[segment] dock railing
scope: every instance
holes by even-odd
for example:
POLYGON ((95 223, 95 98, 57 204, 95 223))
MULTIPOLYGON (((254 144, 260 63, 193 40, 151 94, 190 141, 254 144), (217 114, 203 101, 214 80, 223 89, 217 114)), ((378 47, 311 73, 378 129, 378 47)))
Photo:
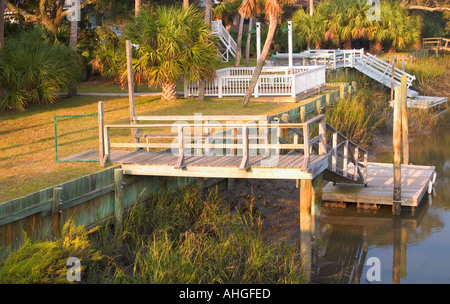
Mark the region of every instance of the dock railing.
POLYGON ((329 170, 342 176, 367 185, 367 173, 368 151, 359 146, 327 123, 326 127, 327 135, 331 139, 332 145, 327 147, 328 154, 331 158, 331 162, 329 164, 329 170), (352 168, 348 165, 353 164, 352 168))
MULTIPOLYGON (((245 123, 239 122, 229 122, 225 124, 214 122, 203 122, 199 124, 182 123, 162 124, 157 122, 144 124, 112 124, 104 125, 103 135, 104 151, 106 162, 110 162, 111 149, 131 149, 130 153, 138 149, 151 150, 155 152, 165 150, 172 153, 178 157, 176 168, 185 168, 185 156, 196 155, 203 155, 208 156, 217 155, 242 156, 240 169, 249 169, 249 155, 268 155, 275 156, 296 151, 304 155, 303 169, 308 172, 310 165, 310 155, 312 146, 318 146, 317 153, 324 156, 327 152, 325 115, 321 114, 303 123, 285 123, 281 124, 277 121, 253 121, 245 123), (125 130, 135 129, 139 128, 139 134, 145 134, 146 142, 130 142, 129 131, 125 131, 122 135, 117 134, 112 141, 111 131, 120 129, 125 130), (313 124, 318 124, 317 132, 311 132, 313 124), (288 130, 296 130, 293 135, 288 138, 288 130)), ((276 165, 276 159, 271 159, 271 165, 276 165)))
MULTIPOLYGON (((371 68, 377 70, 381 76, 378 80, 381 83, 384 78, 391 79, 392 65, 376 56, 368 53, 362 55, 361 60, 359 61, 361 65, 358 69, 362 72, 366 66, 371 68)), ((401 76, 407 76, 407 87, 411 86, 416 77, 394 66, 394 78, 396 81, 401 82, 401 76)))

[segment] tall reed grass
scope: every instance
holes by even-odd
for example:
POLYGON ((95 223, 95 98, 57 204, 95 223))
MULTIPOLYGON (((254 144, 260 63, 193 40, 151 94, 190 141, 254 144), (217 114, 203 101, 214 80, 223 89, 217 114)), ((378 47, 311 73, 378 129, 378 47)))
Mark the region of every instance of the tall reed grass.
MULTIPOLYGON (((265 239, 262 234, 263 224, 257 209, 253 203, 244 210, 233 209, 222 201, 217 188, 206 190, 191 185, 175 192, 165 190, 151 196, 141 203, 137 202, 126 214, 121 230, 117 232, 113 225, 107 224, 97 229, 88 239, 84 238, 82 247, 91 249, 92 256, 85 256, 84 260, 91 261, 83 271, 83 282, 92 283, 303 283, 301 267, 300 246, 282 241, 272 243, 265 239)), ((26 263, 27 272, 17 272, 16 279, 20 276, 28 282, 64 283, 63 277, 51 275, 68 270, 63 263, 54 264, 51 272, 44 272, 37 280, 29 274, 33 267, 48 267, 39 257, 44 258, 52 250, 54 242, 63 242, 58 239, 53 241, 39 242, 39 246, 29 249, 32 244, 28 241, 16 251, 10 253, 7 259, 0 260, 0 266, 6 271, 12 272, 18 268, 7 266, 24 258, 23 250, 31 251, 35 258, 26 263)), ((6 280, 0 274, 0 282, 11 282, 6 280)), ((80 251, 68 251, 69 256, 80 251)))

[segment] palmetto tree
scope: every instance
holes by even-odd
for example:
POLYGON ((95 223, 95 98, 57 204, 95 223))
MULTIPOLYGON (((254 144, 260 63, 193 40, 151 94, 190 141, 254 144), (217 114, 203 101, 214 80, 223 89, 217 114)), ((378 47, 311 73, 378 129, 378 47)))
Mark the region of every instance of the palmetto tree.
MULTIPOLYGON (((159 6, 155 8, 142 8, 136 18, 127 26, 126 35, 135 43, 139 44, 139 49, 134 53, 133 68, 137 84, 146 82, 153 87, 162 86, 162 100, 173 100, 176 96, 176 81, 180 79, 194 80, 207 79, 215 76, 215 70, 219 62, 218 54, 215 39, 210 33, 201 12, 191 6, 187 9, 173 6, 159 6)), ((122 75, 126 78, 126 72, 122 75)))
MULTIPOLYGON (((287 3, 293 2, 290 0, 264 0, 264 5, 265 17, 269 22, 269 27, 267 36, 262 50, 251 79, 242 103, 243 107, 247 107, 254 89, 261 73, 266 58, 269 52, 270 46, 271 46, 276 28, 282 13, 282 4, 287 3)), ((241 15, 245 18, 249 18, 254 12, 260 10, 258 0, 248 0, 244 2, 239 11, 241 15)))
POLYGON ((420 19, 416 16, 412 16, 408 15, 407 8, 403 8, 399 4, 394 2, 385 1, 381 3, 381 16, 380 21, 377 21, 373 31, 370 32, 369 38, 379 44, 382 43, 390 44, 390 46, 393 51, 400 50, 413 45, 420 41, 421 26, 420 19))
POLYGON ((339 47, 342 43, 345 48, 351 48, 351 41, 357 39, 367 36, 373 23, 367 19, 366 13, 369 8, 366 3, 366 1, 356 0, 351 1, 345 0, 336 0, 338 1, 328 3, 328 18, 326 19, 324 24, 326 29, 325 35, 325 39, 333 41, 339 47))
POLYGON ((306 13, 303 9, 299 9, 293 16, 292 20, 294 28, 293 30, 295 37, 294 43, 295 47, 301 47, 305 45, 309 49, 312 44, 317 44, 323 41, 324 37, 324 21, 322 17, 323 15, 317 12, 312 16, 306 13))

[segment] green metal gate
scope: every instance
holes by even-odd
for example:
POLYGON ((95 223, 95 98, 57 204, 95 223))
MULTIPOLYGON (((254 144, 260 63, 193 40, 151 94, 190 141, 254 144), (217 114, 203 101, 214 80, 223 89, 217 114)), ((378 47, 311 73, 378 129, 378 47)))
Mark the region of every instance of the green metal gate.
POLYGON ((84 115, 55 115, 54 118, 55 140, 55 156, 56 162, 99 162, 98 147, 98 114, 86 114, 84 115))

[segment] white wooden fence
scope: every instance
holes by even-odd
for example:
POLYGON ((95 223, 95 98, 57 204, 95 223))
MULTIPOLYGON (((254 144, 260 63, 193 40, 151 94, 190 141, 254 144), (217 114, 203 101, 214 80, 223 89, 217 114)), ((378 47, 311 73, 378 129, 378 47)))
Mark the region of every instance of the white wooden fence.
MULTIPOLYGON (((299 66, 294 68, 282 67, 263 68, 257 84, 253 92, 252 96, 256 97, 263 96, 287 96, 296 97, 296 95, 306 92, 312 89, 321 87, 326 84, 325 75, 325 66, 299 66)), ((232 67, 221 69, 216 71, 216 78, 206 82, 205 91, 205 96, 216 96, 220 98, 230 96, 244 96, 251 80, 255 67, 232 67)), ((198 96, 198 82, 185 82, 184 93, 185 97, 194 96, 198 96)))

